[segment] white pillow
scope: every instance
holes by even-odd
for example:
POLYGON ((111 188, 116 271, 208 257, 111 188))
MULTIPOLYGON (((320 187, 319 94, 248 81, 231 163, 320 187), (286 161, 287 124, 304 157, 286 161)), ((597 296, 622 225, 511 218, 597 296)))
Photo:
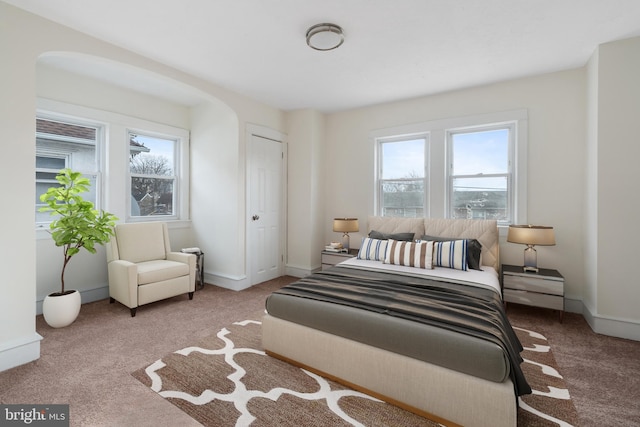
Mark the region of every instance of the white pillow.
POLYGON ((416 267, 424 269, 432 269, 433 246, 434 242, 430 241, 412 242, 389 240, 384 263, 398 265, 416 267))
POLYGON ((468 270, 467 260, 468 242, 467 240, 455 240, 451 241, 434 242, 433 251, 434 266, 451 268, 466 271, 468 270))
POLYGON ((362 243, 357 256, 357 259, 369 260, 382 261, 385 259, 385 254, 388 243, 388 240, 382 240, 374 239, 366 237, 367 238, 363 238, 362 243))

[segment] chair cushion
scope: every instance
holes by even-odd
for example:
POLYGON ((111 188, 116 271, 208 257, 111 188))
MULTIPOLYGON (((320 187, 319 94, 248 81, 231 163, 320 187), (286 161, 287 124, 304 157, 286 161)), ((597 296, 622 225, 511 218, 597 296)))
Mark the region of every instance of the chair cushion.
POLYGON ((140 223, 120 224, 116 226, 115 231, 120 259, 136 263, 143 261, 157 260, 166 258, 164 234, 163 224, 159 222, 155 223, 150 222, 148 223, 140 223))
POLYGON ((152 260, 154 261, 149 261, 138 263, 138 285, 140 285, 167 280, 178 277, 189 275, 189 265, 187 264, 174 261, 164 260, 152 260))

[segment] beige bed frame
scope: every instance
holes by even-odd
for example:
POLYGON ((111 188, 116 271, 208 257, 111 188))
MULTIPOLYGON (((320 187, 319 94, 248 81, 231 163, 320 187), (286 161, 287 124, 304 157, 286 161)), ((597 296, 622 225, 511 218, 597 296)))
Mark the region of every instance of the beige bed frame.
MULTIPOLYGON (((264 350, 270 355, 302 367, 393 404, 446 425, 485 426, 515 426, 517 422, 517 402, 511 380, 500 383, 492 382, 444 368, 274 317, 265 314, 262 325, 264 350)), ((496 221, 484 220, 422 219, 369 217, 368 229, 388 233, 413 231, 418 239, 424 234, 434 236, 476 238, 482 243, 482 263, 499 269, 499 241, 496 221)))

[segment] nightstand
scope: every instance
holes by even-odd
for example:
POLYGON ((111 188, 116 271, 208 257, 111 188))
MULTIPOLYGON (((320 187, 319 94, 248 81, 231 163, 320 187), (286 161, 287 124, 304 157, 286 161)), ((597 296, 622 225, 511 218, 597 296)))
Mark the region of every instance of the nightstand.
POLYGON ((522 266, 502 265, 501 272, 501 283, 503 287, 503 297, 505 304, 509 302, 539 307, 554 309, 560 311, 560 322, 562 322, 564 310, 564 278, 557 270, 549 269, 539 269, 539 273, 524 272, 522 266))
POLYGON ((338 263, 344 261, 349 258, 355 257, 358 253, 358 249, 350 249, 349 252, 342 252, 322 251, 321 256, 321 269, 324 270, 333 266, 338 263))

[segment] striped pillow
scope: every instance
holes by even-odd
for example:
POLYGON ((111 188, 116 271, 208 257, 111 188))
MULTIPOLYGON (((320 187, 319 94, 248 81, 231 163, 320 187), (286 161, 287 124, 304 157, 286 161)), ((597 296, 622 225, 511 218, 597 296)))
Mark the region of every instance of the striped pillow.
POLYGON ((468 240, 455 240, 453 241, 434 242, 434 250, 433 255, 434 261, 434 265, 440 267, 444 267, 456 269, 464 271, 468 270, 467 258, 468 248, 468 240))
POLYGON ((358 259, 368 260, 383 261, 385 257, 386 247, 387 249, 388 241, 386 240, 381 240, 365 237, 367 238, 363 238, 362 243, 357 256, 358 259))
POLYGON ((415 267, 426 269, 432 269, 433 246, 434 242, 429 241, 417 242, 410 242, 389 240, 388 246, 384 263, 391 264, 415 267))

